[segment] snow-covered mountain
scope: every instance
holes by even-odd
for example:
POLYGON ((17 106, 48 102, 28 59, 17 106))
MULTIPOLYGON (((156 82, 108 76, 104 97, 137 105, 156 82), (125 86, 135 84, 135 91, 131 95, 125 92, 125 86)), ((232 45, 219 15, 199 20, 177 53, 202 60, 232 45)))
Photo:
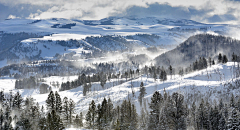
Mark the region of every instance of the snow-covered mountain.
POLYGON ((223 55, 225 55, 230 58, 232 55, 234 53, 238 55, 240 54, 238 50, 239 50, 240 46, 240 41, 236 39, 230 37, 226 37, 221 35, 201 34, 200 34, 189 37, 187 40, 180 44, 175 48, 163 54, 156 57, 153 61, 154 63, 159 65, 162 66, 167 66, 171 65, 177 67, 185 67, 194 62, 199 58, 201 57, 210 58, 216 61, 217 61, 218 55, 220 53, 223 55))
MULTIPOLYGON (((168 50, 172 49, 185 40, 190 36, 200 33, 209 32, 219 34, 227 34, 232 28, 236 28, 235 26, 206 24, 184 19, 180 20, 170 19, 160 19, 153 17, 140 18, 128 17, 111 17, 99 20, 98 20, 56 19, 57 18, 40 20, 24 19, 11 19, 0 22, 0 47, 1 45, 0 52, 0 66, 5 66, 7 61, 23 61, 35 59, 35 60, 46 59, 51 59, 57 54, 63 55, 67 53, 71 53, 73 49, 88 51, 93 51, 95 50, 107 52, 112 51, 133 51, 140 48, 157 47, 168 50), (50 53, 44 53, 46 52, 52 52, 50 53)), ((78 55, 80 51, 73 53, 78 55)))

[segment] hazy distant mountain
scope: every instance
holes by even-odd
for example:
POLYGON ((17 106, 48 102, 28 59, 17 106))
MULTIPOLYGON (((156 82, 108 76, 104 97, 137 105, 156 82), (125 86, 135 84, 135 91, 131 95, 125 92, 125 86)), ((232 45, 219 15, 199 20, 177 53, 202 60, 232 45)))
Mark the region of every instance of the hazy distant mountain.
POLYGON ((219 36, 207 34, 201 34, 189 37, 186 41, 182 43, 174 49, 163 54, 155 58, 154 61, 157 65, 160 65, 169 66, 169 64, 176 67, 184 66, 188 66, 195 61, 200 57, 204 57, 207 59, 210 57, 216 61, 218 54, 220 53, 223 55, 227 55, 228 59, 231 60, 231 56, 233 52, 238 55, 240 54, 239 50, 240 48, 240 41, 232 38, 219 35, 219 36))

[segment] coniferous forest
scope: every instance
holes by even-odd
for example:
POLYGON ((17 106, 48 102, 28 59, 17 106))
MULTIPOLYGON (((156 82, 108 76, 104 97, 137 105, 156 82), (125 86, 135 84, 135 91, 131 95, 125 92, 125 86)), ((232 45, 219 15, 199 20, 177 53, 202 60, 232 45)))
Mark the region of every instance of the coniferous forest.
POLYGON ((193 129, 211 129, 216 130, 235 129, 240 129, 239 119, 240 115, 240 98, 235 96, 232 94, 229 101, 225 102, 221 99, 215 100, 214 104, 208 102, 208 100, 201 99, 197 99, 190 104, 186 104, 186 100, 184 96, 177 92, 170 94, 166 91, 161 92, 157 91, 152 95, 151 100, 147 106, 146 102, 142 97, 146 93, 142 82, 140 91, 142 93, 139 97, 139 101, 142 100, 140 114, 137 113, 135 104, 130 101, 132 100, 123 100, 120 105, 114 106, 111 98, 104 98, 100 104, 96 104, 94 100, 91 101, 87 113, 80 112, 76 112, 76 104, 73 100, 66 97, 61 97, 58 92, 50 92, 46 100, 46 107, 40 106, 38 102, 35 102, 32 97, 28 97, 24 100, 18 92, 16 94, 0 92, 0 103, 1 107, 0 114, 0 124, 1 130, 17 130, 21 129, 28 130, 36 129, 43 130, 62 130, 67 127, 94 129, 105 130, 103 129, 129 130, 127 129, 135 130, 142 129, 157 130, 178 129, 176 130, 193 129))

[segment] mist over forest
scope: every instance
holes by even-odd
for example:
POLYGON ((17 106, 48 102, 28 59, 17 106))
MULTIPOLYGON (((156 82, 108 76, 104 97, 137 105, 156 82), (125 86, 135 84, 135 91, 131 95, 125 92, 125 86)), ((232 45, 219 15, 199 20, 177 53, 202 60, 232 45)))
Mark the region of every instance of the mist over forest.
MULTIPOLYGON (((90 130, 94 129, 103 130, 197 130, 236 130, 240 128, 240 43, 238 19, 235 8, 228 9, 225 14, 216 14, 211 16, 215 8, 209 1, 207 9, 204 4, 200 7, 191 2, 182 4, 169 2, 164 4, 155 1, 147 3, 139 1, 139 3, 133 2, 118 3, 121 9, 111 2, 95 3, 83 3, 73 0, 76 5, 57 0, 53 3, 48 1, 40 2, 29 1, 29 8, 19 1, 10 7, 8 2, 0 2, 0 130, 90 130), (8 11, 14 7, 19 13, 8 11), (6 14, 2 15, 1 10, 6 10, 6 14), (92 8, 91 12, 84 8, 92 8), (11 13, 7 18, 7 13, 11 13)), ((234 7, 238 5, 238 1, 223 1, 218 6, 225 2, 234 7)), ((221 8, 223 13, 226 8, 221 8)))

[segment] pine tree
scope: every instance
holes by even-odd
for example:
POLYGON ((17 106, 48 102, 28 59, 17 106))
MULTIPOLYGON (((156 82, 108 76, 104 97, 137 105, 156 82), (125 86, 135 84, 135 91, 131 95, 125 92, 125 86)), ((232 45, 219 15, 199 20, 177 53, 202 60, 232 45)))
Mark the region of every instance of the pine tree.
POLYGON ((89 109, 85 117, 87 127, 90 128, 94 128, 95 127, 96 115, 96 106, 94 100, 92 100, 92 101, 89 105, 89 109))
POLYGON ((57 115, 55 111, 56 110, 53 110, 49 113, 48 113, 46 121, 47 125, 46 125, 48 130, 63 130, 64 128, 62 121, 60 117, 60 116, 57 115))
POLYGON ((56 106, 56 99, 54 94, 53 91, 51 91, 48 96, 47 100, 46 101, 46 105, 49 112, 52 112, 50 111, 55 110, 56 106))
POLYGON ((64 97, 63 101, 63 105, 62 109, 63 109, 62 113, 64 118, 63 119, 65 124, 69 124, 70 116, 70 114, 69 101, 67 97, 64 97))
POLYGON ((105 124, 102 124, 102 120, 103 116, 102 118, 103 114, 100 112, 102 112, 101 109, 101 105, 99 104, 97 105, 96 116, 96 123, 97 129, 100 129, 98 130, 103 129, 102 127, 104 126, 101 126, 105 124))
POLYGON ((172 80, 173 69, 171 65, 169 66, 169 70, 171 77, 172 80))
POLYGON ((223 115, 222 114, 221 112, 220 116, 219 125, 218 126, 218 130, 225 130, 226 128, 225 123, 226 125, 225 120, 225 119, 223 115))
POLYGON ((38 128, 41 130, 47 130, 48 129, 46 125, 48 125, 46 123, 46 119, 47 118, 44 117, 40 118, 40 119, 38 123, 38 128))
POLYGON ((239 121, 238 117, 239 119, 237 112, 235 108, 233 108, 230 116, 228 120, 228 122, 227 126, 228 130, 235 130, 239 129, 239 121))
POLYGON ((88 90, 88 86, 87 83, 84 83, 83 88, 83 96, 86 96, 88 90))
POLYGON ((233 94, 231 95, 230 104, 229 103, 230 107, 234 108, 235 106, 235 98, 233 94))
MULTIPOLYGON (((131 112, 130 119, 131 123, 130 124, 129 129, 133 130, 137 130, 138 124, 138 115, 136 111, 136 108, 134 104, 133 103, 131 107, 131 104, 130 104, 131 108, 131 112)), ((130 103, 130 101, 128 102, 130 103)))
POLYGON ((74 121, 74 124, 76 128, 80 128, 80 118, 78 114, 77 114, 74 121))
POLYGON ((123 129, 128 129, 129 127, 129 122, 130 124, 129 119, 130 121, 129 116, 129 111, 130 113, 129 105, 127 101, 128 100, 124 100, 121 105, 120 110, 120 114, 121 112, 120 117, 120 128, 123 129))
POLYGON ((228 61, 227 56, 225 54, 222 59, 222 63, 227 63, 228 61))
POLYGON ((212 61, 211 57, 208 58, 209 65, 211 68, 212 62, 212 61))
POLYGON ((218 63, 222 63, 222 57, 221 53, 219 53, 218 58, 218 63))
POLYGON ((79 118, 79 126, 82 127, 83 127, 83 115, 81 111, 79 118))
POLYGON ((208 117, 206 112, 205 109, 205 105, 203 99, 202 100, 199 106, 198 110, 197 121, 199 130, 200 129, 206 129, 207 124, 206 123, 208 117))
POLYGON ((18 91, 14 96, 13 101, 13 108, 15 108, 19 110, 22 108, 23 99, 19 93, 18 91))
POLYGON ((106 129, 108 122, 107 117, 108 119, 107 113, 108 103, 107 105, 107 100, 104 98, 100 107, 100 112, 99 116, 101 117, 100 125, 101 129, 106 129))
POLYGON ((210 122, 209 120, 210 124, 210 129, 214 129, 212 130, 218 129, 219 123, 221 116, 219 113, 219 112, 216 106, 215 106, 214 110, 213 108, 211 108, 209 116, 210 122))
POLYGON ((107 118, 108 122, 107 120, 108 123, 112 122, 114 114, 113 111, 113 107, 114 109, 113 104, 110 98, 108 98, 107 107, 107 118))
POLYGON ((184 105, 183 106, 184 96, 180 94, 175 92, 175 93, 172 94, 173 108, 175 108, 171 110, 173 110, 173 113, 167 116, 170 116, 173 120, 174 124, 171 125, 174 125, 175 128, 173 128, 177 130, 180 129, 186 129, 186 123, 185 121, 186 109, 184 105))
POLYGON ((157 90, 153 95, 151 99, 151 103, 149 105, 150 109, 151 109, 149 118, 148 129, 154 130, 159 128, 158 127, 158 126, 160 122, 159 120, 160 118, 160 105, 162 104, 163 100, 162 96, 157 90))
POLYGON ((140 91, 139 89, 140 95, 139 93, 138 101, 140 102, 140 106, 142 106, 142 100, 144 97, 146 93, 147 95, 146 90, 144 86, 143 82, 141 82, 140 87, 140 91))
POLYGON ((212 64, 213 65, 215 65, 215 61, 213 59, 212 64))
POLYGON ((196 123, 197 125, 196 120, 196 106, 194 101, 191 107, 191 114, 192 120, 191 118, 191 123, 195 130, 196 129, 197 129, 196 123))
POLYGON ((0 103, 3 107, 4 105, 4 103, 6 100, 5 96, 3 91, 0 91, 0 103))
MULTIPOLYGON (((32 129, 32 125, 29 119, 22 115, 21 114, 20 119, 16 124, 19 128, 20 127, 25 130, 31 130, 32 129)), ((9 126, 9 125, 8 124, 8 126, 9 126)))
POLYGON ((61 98, 57 91, 55 93, 56 104, 55 102, 56 106, 56 110, 57 114, 60 114, 62 110, 62 103, 61 98))
POLYGON ((221 97, 219 104, 219 108, 218 108, 221 112, 224 106, 222 98, 221 97))
POLYGON ((73 118, 73 114, 75 114, 75 103, 71 98, 69 101, 69 120, 71 125, 73 119, 71 118, 73 118))
POLYGON ((147 114, 143 108, 141 110, 140 120, 139 121, 141 130, 142 129, 146 129, 147 127, 147 114))

